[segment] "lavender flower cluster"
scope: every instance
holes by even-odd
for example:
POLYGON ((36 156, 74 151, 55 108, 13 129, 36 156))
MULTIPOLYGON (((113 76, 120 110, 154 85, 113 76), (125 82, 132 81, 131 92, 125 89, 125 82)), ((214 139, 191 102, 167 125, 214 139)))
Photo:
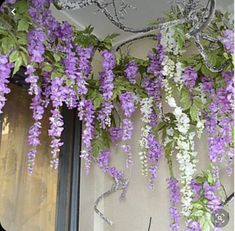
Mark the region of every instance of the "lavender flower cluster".
POLYGON ((130 83, 135 84, 137 80, 138 74, 138 66, 134 60, 130 60, 132 61, 129 61, 124 72, 126 77, 129 81, 130 83))
POLYGON ((153 189, 154 185, 154 181, 155 182, 157 177, 158 163, 162 156, 162 147, 156 139, 154 135, 151 133, 149 133, 147 137, 147 144, 149 148, 148 147, 147 156, 147 160, 151 166, 149 168, 149 173, 150 177, 149 182, 149 188, 152 189, 153 189))
POLYGON ((229 29, 228 29, 224 31, 222 36, 219 36, 218 38, 223 44, 225 48, 230 54, 234 54, 234 31, 229 29))
POLYGON ((45 48, 44 43, 46 39, 46 36, 44 32, 38 29, 37 30, 33 30, 28 33, 28 51, 30 56, 30 60, 31 62, 40 63, 44 61, 44 59, 43 55, 45 51, 45 48))
POLYGON ((28 153, 28 170, 31 175, 33 172, 33 168, 35 164, 35 159, 37 152, 36 148, 40 145, 40 141, 39 137, 41 133, 41 121, 43 117, 44 112, 44 108, 42 105, 43 102, 41 93, 38 93, 40 94, 34 96, 31 103, 30 109, 34 110, 33 111, 33 115, 34 123, 30 128, 28 134, 28 144, 32 146, 33 148, 28 153))
POLYGON ((196 70, 192 67, 188 66, 190 67, 187 67, 184 69, 183 76, 182 75, 184 85, 191 91, 192 91, 196 83, 196 81, 198 77, 196 70))
POLYGON ((119 182, 123 177, 123 173, 115 168, 110 166, 110 154, 111 156, 110 150, 107 149, 105 150, 100 151, 98 158, 98 163, 100 167, 104 172, 108 174, 114 178, 116 182, 119 182))
POLYGON ((115 66, 116 62, 115 55, 107 50, 104 50, 102 53, 103 60, 102 64, 103 70, 100 74, 100 89, 102 93, 103 99, 105 100, 101 105, 101 109, 98 114, 98 119, 101 123, 101 127, 104 129, 111 126, 111 118, 110 118, 112 111, 113 107, 114 107, 111 101, 113 94, 114 82, 113 84, 114 79, 114 75, 113 70, 115 66))
POLYGON ((95 130, 94 125, 94 117, 95 119, 94 112, 94 106, 91 100, 86 100, 84 99, 79 102, 78 111, 79 109, 79 116, 80 120, 84 120, 85 124, 84 123, 85 127, 83 131, 83 133, 82 140, 85 146, 86 150, 81 151, 81 157, 83 157, 85 161, 86 174, 89 174, 92 158, 92 141, 94 134, 95 130))
POLYGON ((232 131, 234 124, 234 119, 232 115, 234 108, 233 103, 234 97, 234 93, 233 72, 223 72, 224 81, 223 85, 215 91, 213 81, 207 77, 203 77, 202 81, 203 91, 211 101, 205 114, 206 124, 206 130, 209 137, 208 139, 209 147, 209 157, 212 162, 218 162, 227 161, 228 166, 227 170, 229 175, 231 175, 232 169, 231 169, 233 154, 233 149, 231 145, 232 141, 232 131))
POLYGON ((113 70, 115 66, 116 62, 115 55, 107 50, 106 50, 102 52, 103 61, 102 66, 103 66, 103 70, 100 74, 100 88, 102 92, 104 100, 108 101, 109 99, 110 101, 113 94, 114 83, 113 85, 114 78, 114 75, 113 70))
POLYGON ((11 68, 14 66, 9 62, 8 57, 0 54, 0 114, 4 112, 2 110, 6 102, 6 98, 5 95, 9 93, 10 93, 10 88, 8 86, 10 76, 11 72, 11 68))
POLYGON ((178 231, 180 227, 180 214, 177 208, 177 207, 180 203, 180 188, 178 184, 179 184, 177 180, 175 178, 171 177, 171 178, 167 180, 168 184, 168 187, 170 196, 170 200, 171 206, 169 210, 172 222, 170 225, 170 230, 174 231, 178 231))

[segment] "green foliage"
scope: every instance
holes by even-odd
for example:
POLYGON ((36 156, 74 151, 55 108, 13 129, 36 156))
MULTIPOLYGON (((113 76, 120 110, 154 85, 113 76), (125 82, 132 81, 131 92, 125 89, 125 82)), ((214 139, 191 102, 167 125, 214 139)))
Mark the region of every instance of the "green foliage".
POLYGON ((110 143, 109 136, 107 131, 100 128, 100 125, 97 121, 96 126, 96 133, 95 137, 92 142, 92 148, 93 156, 97 158, 101 150, 108 149, 110 147, 110 143))

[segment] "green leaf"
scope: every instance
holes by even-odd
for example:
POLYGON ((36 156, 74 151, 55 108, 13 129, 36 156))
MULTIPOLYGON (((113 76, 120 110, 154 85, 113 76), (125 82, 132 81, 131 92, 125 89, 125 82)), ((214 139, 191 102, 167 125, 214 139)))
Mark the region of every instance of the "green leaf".
POLYGON ((61 57, 56 53, 54 53, 53 56, 56 62, 59 62, 61 59, 61 57))
POLYGON ((25 0, 19 0, 17 1, 16 2, 15 7, 16 9, 16 13, 23 14, 26 12, 27 12, 28 8, 27 3, 25 0))
POLYGON ((98 157, 99 154, 101 150, 103 150, 109 148, 109 139, 107 131, 100 129, 100 131, 98 131, 98 133, 94 139, 93 138, 92 145, 92 149, 93 155, 94 157, 98 157))
POLYGON ((197 97, 194 97, 193 103, 195 106, 196 107, 200 110, 203 109, 203 104, 201 98, 199 96, 195 96, 197 97))
POLYGON ((47 72, 51 72, 52 68, 51 64, 46 62, 45 61, 43 68, 43 70, 47 72))
POLYGON ((25 66, 29 65, 28 64, 28 55, 24 52, 20 52, 22 59, 22 64, 25 66))
POLYGON ((9 37, 4 37, 4 38, 0 40, 0 43, 4 54, 6 54, 10 52, 11 50, 15 48, 15 45, 9 37))
POLYGON ((17 50, 13 52, 12 52, 9 57, 10 62, 14 62, 18 60, 21 56, 20 52, 17 50))
POLYGON ((94 102, 93 100, 95 110, 100 107, 101 103, 102 103, 103 99, 101 95, 100 95, 94 99, 94 102))
POLYGON ((28 31, 29 26, 29 22, 25 19, 21 19, 18 23, 18 25, 17 30, 20 31, 28 31))
POLYGON ((197 217, 202 217, 204 215, 204 211, 202 210, 197 210, 191 214, 194 216, 197 217))
POLYGON ((198 109, 195 105, 194 103, 190 108, 190 114, 192 121, 198 121, 199 117, 199 116, 198 113, 199 115, 199 110, 198 109))
POLYGON ((22 60, 21 56, 19 57, 18 58, 15 62, 14 71, 13 70, 13 75, 17 73, 22 65, 23 64, 23 60, 22 60))
POLYGON ((189 91, 185 88, 182 88, 181 92, 181 96, 180 100, 183 106, 183 109, 186 110, 190 108, 192 104, 192 102, 189 91))
POLYGON ((200 210, 201 210, 205 207, 201 204, 200 203, 200 202, 197 202, 193 204, 193 209, 200 210))

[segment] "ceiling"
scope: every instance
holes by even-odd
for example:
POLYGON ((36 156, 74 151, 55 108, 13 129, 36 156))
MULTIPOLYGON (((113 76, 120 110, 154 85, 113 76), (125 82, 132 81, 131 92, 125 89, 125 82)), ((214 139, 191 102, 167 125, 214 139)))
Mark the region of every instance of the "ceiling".
MULTIPOLYGON (((90 6, 85 8, 77 10, 66 10, 59 11, 52 7, 53 13, 55 17, 61 20, 66 20, 78 27, 80 29, 84 28, 89 25, 91 25, 95 28, 94 32, 99 38, 103 38, 107 35, 113 33, 118 33, 120 34, 113 43, 117 44, 136 36, 136 34, 125 32, 120 30, 116 27, 100 12, 98 12, 94 6, 90 6)), ((125 1, 136 7, 136 9, 128 9, 128 14, 126 14, 123 23, 128 26, 135 28, 140 28, 146 26, 157 18, 163 16, 166 11, 170 8, 169 0, 127 0, 125 1)), ((233 0, 217 0, 217 9, 223 9, 233 11, 233 0)), ((204 3, 204 0, 200 1, 204 3)))

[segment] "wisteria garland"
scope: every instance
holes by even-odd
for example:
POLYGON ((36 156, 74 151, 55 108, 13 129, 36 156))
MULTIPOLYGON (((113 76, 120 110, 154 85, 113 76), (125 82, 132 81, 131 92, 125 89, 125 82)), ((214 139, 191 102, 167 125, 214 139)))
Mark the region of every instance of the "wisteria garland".
MULTIPOLYGON (((105 142, 106 148, 98 146, 99 152, 96 157, 93 152, 98 147, 93 148, 95 136, 101 140, 117 142, 121 142, 121 149, 127 154, 126 167, 133 165, 131 147, 127 142, 132 139, 134 126, 131 118, 139 103, 143 125, 141 130, 140 151, 142 174, 149 177, 149 188, 152 189, 157 176, 159 162, 163 155, 163 148, 172 161, 175 152, 181 174, 179 182, 172 175, 168 182, 172 205, 170 209, 170 214, 172 219, 171 230, 179 230, 179 214, 176 208, 179 202, 180 193, 178 182, 182 184, 182 214, 188 218, 187 230, 201 230, 200 221, 189 218, 192 213, 195 200, 201 192, 203 200, 207 200, 207 209, 212 212, 220 207, 221 199, 216 192, 222 186, 219 181, 212 183, 208 181, 201 185, 193 178, 196 168, 196 153, 194 149, 194 138, 196 133, 201 134, 204 128, 204 120, 209 140, 209 159, 214 165, 218 162, 227 162, 228 174, 232 173, 233 143, 232 139, 234 88, 231 59, 234 47, 233 30, 227 29, 217 36, 224 57, 229 64, 227 67, 230 71, 224 71, 212 79, 197 59, 189 65, 184 65, 191 62, 179 59, 183 52, 175 38, 181 28, 173 27, 161 30, 156 37, 157 44, 153 52, 149 53, 147 62, 128 57, 124 62, 116 62, 115 52, 105 46, 105 42, 81 45, 76 42, 76 30, 67 22, 57 22, 49 8, 51 0, 32 0, 29 4, 28 12, 31 18, 27 35, 27 57, 24 61, 27 65, 26 81, 29 85, 28 91, 32 98, 31 108, 33 112, 34 123, 29 130, 28 142, 32 147, 28 154, 28 169, 32 174, 38 145, 40 145, 41 121, 45 108, 51 103, 50 127, 48 132, 51 139, 51 167, 58 168, 58 156, 62 145, 61 136, 63 129, 63 120, 61 109, 63 105, 70 109, 77 109, 79 118, 84 121, 83 140, 84 147, 81 154, 85 161, 86 170, 88 174, 92 161, 96 162, 104 172, 111 176, 117 186, 124 178, 123 173, 114 167, 110 166, 111 153, 109 147, 105 142), (197 112, 197 121, 194 121, 190 112, 191 108, 183 109, 174 97, 173 89, 179 91, 186 90, 189 96, 189 103, 193 106, 195 98, 200 98, 199 104, 206 108, 197 112), (101 71, 98 79, 91 77, 91 63, 97 44, 103 44, 98 48, 103 58, 101 71), (122 113, 120 126, 113 127, 115 123, 113 116, 115 112, 114 107, 120 102, 122 113), (157 139, 158 128, 166 133, 166 137, 162 145, 157 139), (163 113, 162 97, 171 108, 173 113, 163 113), (173 143, 170 151, 166 149, 173 143), (101 133, 106 135, 99 138, 101 133)), ((6 100, 5 95, 10 92, 8 86, 10 74, 16 62, 11 53, 18 53, 18 46, 0 56, 0 114, 6 100)), ((2 6, 0 11, 4 13, 6 4, 14 4, 15 0, 8 0, 2 6)))
MULTIPOLYGON (((192 198, 193 193, 192 192, 190 185, 193 178, 193 174, 195 173, 196 169, 196 162, 195 158, 197 153, 194 151, 194 139, 195 133, 193 132, 189 133, 190 123, 189 125, 190 120, 188 117, 179 106, 178 107, 175 100, 172 96, 173 93, 167 78, 164 79, 164 84, 166 95, 166 100, 169 106, 173 109, 173 113, 175 116, 177 122, 176 127, 179 133, 178 137, 175 137, 177 145, 176 150, 177 148, 177 160, 179 164, 179 168, 181 173, 181 177, 180 181, 182 185, 182 190, 181 188, 182 196, 181 200, 182 204, 182 212, 186 217, 190 215, 192 198)), ((175 67, 174 62, 167 58, 165 60, 165 64, 163 72, 163 75, 169 78, 169 79, 173 79, 174 73, 174 69, 175 67)))

